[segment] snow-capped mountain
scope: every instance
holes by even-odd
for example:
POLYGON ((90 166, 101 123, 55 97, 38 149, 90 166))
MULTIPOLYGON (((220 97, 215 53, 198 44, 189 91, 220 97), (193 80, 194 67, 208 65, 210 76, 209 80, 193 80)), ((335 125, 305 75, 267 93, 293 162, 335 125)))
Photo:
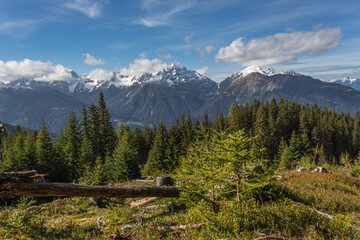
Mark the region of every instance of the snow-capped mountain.
POLYGON ((172 123, 183 113, 193 112, 204 104, 208 97, 215 92, 218 87, 217 83, 205 76, 177 64, 172 64, 155 73, 146 73, 135 75, 125 75, 120 71, 114 72, 98 69, 80 76, 74 72, 65 80, 49 80, 46 75, 40 78, 23 78, 7 82, 0 79, 0 115, 5 122, 38 128, 42 117, 47 119, 51 131, 58 132, 66 120, 71 109, 80 112, 82 105, 97 101, 99 92, 103 91, 113 118, 123 122, 132 122, 140 125, 157 123, 161 121, 168 124, 172 123), (31 111, 38 113, 33 115, 31 111))
POLYGON ((357 81, 360 81, 360 78, 345 77, 344 79, 340 80, 335 80, 337 81, 345 83, 349 83, 349 84, 353 83, 357 81))
POLYGON ((298 76, 302 74, 296 73, 296 72, 292 70, 284 72, 279 71, 267 66, 248 66, 248 67, 242 70, 231 75, 230 78, 234 78, 245 77, 250 74, 254 73, 258 73, 267 76, 271 76, 279 74, 283 75, 287 75, 298 76))
MULTIPOLYGON (((64 78, 38 74, 34 77, 24 77, 7 81, 0 79, 0 120, 13 124, 39 129, 42 117, 46 119, 50 131, 57 132, 62 128, 72 108, 75 112, 80 113, 82 106, 97 101, 99 92, 103 92, 110 112, 114 121, 128 123, 134 126, 154 125, 163 122, 167 125, 173 123, 183 114, 190 113, 192 117, 200 119, 206 114, 213 118, 222 111, 226 114, 232 103, 243 104, 258 99, 263 102, 281 98, 295 101, 304 104, 316 104, 327 107, 333 110, 353 113, 360 109, 360 92, 349 87, 334 83, 324 82, 297 73, 293 71, 281 72, 269 67, 252 66, 231 75, 219 84, 195 71, 189 70, 178 64, 171 64, 158 71, 131 75, 131 71, 119 71, 115 72, 97 69, 87 74, 79 75, 69 69, 62 69, 64 78)), ((348 79, 349 84, 355 84, 357 80, 348 79)))
POLYGON ((231 75, 219 84, 219 88, 215 98, 207 103, 201 110, 202 113, 207 113, 209 117, 213 117, 221 111, 227 111, 233 103, 240 105, 251 103, 256 99, 262 102, 270 101, 274 98, 278 101, 282 99, 310 105, 316 104, 322 107, 326 107, 337 112, 353 113, 360 109, 360 91, 339 84, 326 82, 296 73, 294 71, 282 72, 277 71, 271 68, 265 67, 252 66, 231 75))
POLYGON ((127 118, 130 122, 145 123, 143 122, 154 124, 162 121, 167 124, 174 123, 181 114, 192 113, 204 105, 207 100, 214 94, 218 87, 217 83, 207 77, 200 74, 195 71, 189 70, 177 64, 173 64, 156 73, 144 75, 140 76, 135 83, 118 94, 109 100, 109 107, 113 110, 115 115, 122 119, 127 118))
POLYGON ((212 80, 205 76, 195 71, 186 69, 187 68, 175 63, 169 65, 161 71, 154 73, 146 73, 135 75, 123 75, 121 71, 113 72, 100 69, 96 69, 88 74, 84 74, 80 76, 76 73, 72 71, 72 79, 62 80, 55 80, 47 81, 28 78, 23 78, 9 82, 0 81, 0 88, 31 89, 42 87, 49 87, 64 93, 76 93, 91 92, 100 89, 106 89, 111 87, 120 88, 129 87, 135 84, 143 84, 152 82, 152 83, 156 82, 170 85, 168 86, 179 84, 195 83, 206 86, 211 86, 214 84, 212 80))
POLYGON ((178 83, 191 82, 200 82, 204 81, 207 82, 211 79, 195 71, 186 69, 186 68, 178 64, 173 63, 164 69, 151 76, 147 81, 150 82, 160 82, 167 83, 171 85, 178 83))
POLYGON ((340 80, 332 80, 331 82, 337 83, 354 88, 355 89, 360 90, 360 78, 344 77, 346 78, 344 78, 340 80))

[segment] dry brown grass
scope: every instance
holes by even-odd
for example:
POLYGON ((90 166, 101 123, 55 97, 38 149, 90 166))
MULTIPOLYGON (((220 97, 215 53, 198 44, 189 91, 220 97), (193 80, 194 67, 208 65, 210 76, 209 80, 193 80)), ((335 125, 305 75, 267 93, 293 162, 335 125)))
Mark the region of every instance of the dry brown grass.
POLYGON ((303 172, 284 172, 278 173, 283 177, 279 179, 280 183, 290 189, 298 197, 300 201, 317 209, 333 214, 340 214, 349 215, 351 222, 359 227, 360 225, 360 179, 348 175, 348 174, 341 172, 319 173, 313 173, 309 171, 305 171, 303 172))

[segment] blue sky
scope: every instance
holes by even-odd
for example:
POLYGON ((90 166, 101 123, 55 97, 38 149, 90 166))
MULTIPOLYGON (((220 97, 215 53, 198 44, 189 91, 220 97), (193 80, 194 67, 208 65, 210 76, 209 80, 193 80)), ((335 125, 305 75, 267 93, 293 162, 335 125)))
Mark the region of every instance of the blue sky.
POLYGON ((360 77, 360 1, 304 0, 289 1, 285 0, 272 1, 212 0, 73 0, 0 0, 0 76, 5 78, 16 73, 15 67, 25 66, 24 58, 30 60, 26 62, 28 69, 26 74, 36 71, 51 72, 57 66, 71 69, 80 74, 87 73, 99 68, 112 71, 119 70, 131 73, 157 69, 165 63, 177 62, 189 69, 196 69, 218 81, 222 80, 231 73, 238 71, 249 65, 269 65, 281 71, 293 69, 304 74, 327 80, 347 76, 360 77))

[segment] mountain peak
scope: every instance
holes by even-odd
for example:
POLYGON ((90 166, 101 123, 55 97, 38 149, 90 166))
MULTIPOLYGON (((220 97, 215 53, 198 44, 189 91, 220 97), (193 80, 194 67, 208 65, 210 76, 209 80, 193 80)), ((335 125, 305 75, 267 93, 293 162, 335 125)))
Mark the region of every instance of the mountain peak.
POLYGON ((360 90, 360 76, 359 78, 347 76, 348 77, 346 77, 342 79, 338 79, 330 80, 329 82, 337 83, 343 85, 351 87, 357 90, 360 90))
POLYGON ((186 67, 184 67, 178 63, 172 63, 165 68, 167 69, 183 69, 186 67))
POLYGON ((282 74, 287 75, 298 76, 302 76, 302 74, 298 73, 293 70, 289 70, 287 71, 286 71, 282 74))
POLYGON ((255 65, 253 66, 249 66, 242 70, 234 74, 233 75, 233 76, 238 77, 244 77, 250 74, 255 73, 259 73, 266 76, 271 76, 279 74, 286 75, 298 76, 302 75, 298 73, 293 70, 291 70, 284 72, 279 71, 271 67, 267 66, 259 66, 255 65))
MULTIPOLYGON (((172 73, 170 74, 174 75, 181 73, 179 74, 183 73, 182 74, 189 72, 189 70, 183 66, 178 63, 170 63, 172 64, 168 65, 162 70, 159 72, 165 73, 163 72, 168 73, 172 73)), ((156 72, 155 74, 157 74, 156 72)))
POLYGON ((259 73, 265 75, 270 76, 278 74, 282 74, 283 73, 276 70, 273 68, 266 66, 248 66, 248 67, 241 71, 240 71, 244 77, 249 74, 254 73, 259 73))
POLYGON ((195 71, 191 70, 189 70, 185 67, 177 63, 172 63, 162 70, 152 75, 154 76, 148 81, 155 82, 159 82, 166 83, 172 85, 176 83, 187 82, 209 81, 214 82, 207 77, 195 71))
POLYGON ((354 78, 349 76, 347 77, 346 77, 342 80, 339 81, 351 83, 358 81, 360 81, 360 78, 354 78))

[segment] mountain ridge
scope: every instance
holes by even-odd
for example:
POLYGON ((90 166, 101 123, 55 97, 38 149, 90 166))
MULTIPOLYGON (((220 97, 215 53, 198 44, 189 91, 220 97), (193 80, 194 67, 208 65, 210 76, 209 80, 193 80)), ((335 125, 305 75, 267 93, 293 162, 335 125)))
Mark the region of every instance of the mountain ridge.
POLYGON ((89 92, 94 91, 100 88, 105 88, 113 86, 117 88, 125 87, 129 87, 135 84, 142 84, 146 82, 161 82, 169 84, 173 84, 183 82, 200 80, 213 81, 209 78, 193 70, 189 70, 181 65, 172 63, 160 71, 153 73, 146 73, 130 75, 123 75, 120 71, 114 72, 106 71, 101 69, 97 69, 87 74, 78 75, 75 71, 71 71, 72 79, 60 80, 53 80, 45 81, 45 76, 42 78, 36 77, 30 78, 22 78, 12 81, 0 81, 0 88, 22 88, 31 89, 32 87, 45 86, 50 86, 66 93, 89 92))
POLYGON ((72 109, 79 114, 83 105, 87 106, 96 101, 101 90, 104 94, 108 107, 115 124, 121 122, 130 123, 136 126, 156 125, 162 121, 168 126, 183 114, 190 113, 192 117, 201 119, 206 114, 213 118, 222 111, 226 114, 232 103, 244 104, 258 98, 261 102, 270 101, 274 97, 277 101, 281 98, 296 101, 302 104, 317 104, 323 107, 327 107, 337 112, 341 111, 353 113, 360 109, 360 91, 335 83, 324 82, 320 80, 291 71, 281 72, 269 67, 251 66, 231 75, 221 82, 217 83, 196 71, 190 70, 178 64, 172 64, 155 73, 147 73, 131 76, 120 75, 119 72, 112 72, 113 76, 107 74, 108 79, 99 77, 94 80, 90 79, 90 75, 79 75, 72 71, 72 75, 79 81, 66 79, 66 80, 39 81, 22 78, 6 84, 0 78, 0 115, 5 116, 3 120, 12 124, 18 124, 37 129, 43 116, 48 120, 50 131, 59 132, 72 109))
POLYGON ((332 80, 331 82, 337 83, 340 84, 351 87, 357 90, 360 90, 360 77, 358 78, 356 78, 350 77, 349 76, 342 79, 338 80, 332 80))

